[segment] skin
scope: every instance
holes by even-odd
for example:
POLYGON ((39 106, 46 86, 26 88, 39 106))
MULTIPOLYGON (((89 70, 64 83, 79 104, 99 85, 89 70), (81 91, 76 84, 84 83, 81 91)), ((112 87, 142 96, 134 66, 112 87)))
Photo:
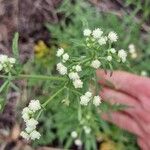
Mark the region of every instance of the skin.
POLYGON ((111 115, 112 116, 105 114, 102 115, 103 119, 115 124, 120 127, 136 135, 137 135, 137 140, 139 147, 140 145, 141 150, 150 150, 150 141, 149 143, 150 135, 150 79, 146 77, 143 77, 132 74, 125 72, 119 71, 115 71, 111 77, 109 73, 106 74, 103 70, 98 70, 97 72, 97 76, 99 79, 99 83, 104 86, 103 87, 102 91, 99 93, 103 100, 104 100, 113 104, 116 103, 124 104, 130 106, 122 111, 116 112, 112 112, 111 115))

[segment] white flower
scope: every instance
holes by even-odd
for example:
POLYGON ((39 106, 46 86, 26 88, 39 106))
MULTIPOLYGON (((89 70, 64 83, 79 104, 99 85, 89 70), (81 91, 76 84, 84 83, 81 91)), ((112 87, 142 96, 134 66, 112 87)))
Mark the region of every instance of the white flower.
POLYGON ((134 49, 129 49, 129 53, 134 54, 132 53, 136 53, 136 50, 134 49))
POLYGON ((95 106, 99 106, 101 103, 101 98, 98 96, 94 96, 93 103, 95 106))
POLYGON ((71 132, 71 137, 73 138, 77 138, 78 135, 76 131, 72 131, 74 132, 71 132))
POLYGON ((100 38, 103 33, 103 32, 100 28, 96 28, 98 29, 93 30, 92 34, 95 39, 96 39, 100 38))
POLYGON ((82 141, 80 139, 76 139, 75 141, 75 145, 80 146, 82 146, 82 141))
POLYGON ((29 119, 26 123, 26 127, 31 127, 29 128, 35 129, 37 124, 38 124, 38 121, 33 118, 29 119))
POLYGON ((20 137, 21 135, 24 139, 29 140, 30 137, 29 134, 24 131, 23 130, 20 134, 20 137))
POLYGON ((79 79, 79 76, 77 72, 70 72, 72 73, 68 73, 70 74, 68 75, 71 80, 74 80, 79 79))
POLYGON ((96 69, 98 69, 99 68, 101 64, 99 60, 95 59, 97 60, 92 61, 91 66, 96 69))
POLYGON ((77 72, 83 71, 82 70, 82 69, 80 65, 76 65, 75 68, 77 72))
POLYGON ((147 71, 143 70, 141 72, 141 76, 147 76, 148 75, 147 71))
POLYGON ((101 37, 98 41, 99 44, 101 45, 105 45, 107 41, 107 37, 101 37))
POLYGON ((80 104, 86 106, 87 106, 89 101, 90 101, 90 98, 85 95, 82 95, 80 98, 80 104))
POLYGON ((67 69, 62 63, 58 63, 57 65, 57 69, 60 74, 63 75, 67 74, 67 69))
POLYGON ((38 131, 35 130, 30 133, 30 137, 32 140, 39 139, 40 139, 41 135, 38 131))
POLYGON ((69 58, 68 52, 67 54, 66 52, 63 56, 63 62, 66 62, 69 58))
POLYGON ((89 134, 91 132, 91 128, 87 126, 84 126, 83 128, 86 134, 89 134))
POLYGON ((113 54, 116 53, 116 50, 113 48, 112 47, 109 51, 113 54))
POLYGON ((30 107, 28 108, 34 112, 36 112, 36 111, 41 109, 41 105, 39 101, 40 100, 31 100, 28 107, 30 107))
POLYGON ((91 30, 89 29, 84 29, 83 34, 85 36, 90 36, 91 32, 91 30))
POLYGON ((79 79, 77 79, 73 81, 73 84, 75 88, 82 88, 83 86, 83 82, 79 79))
POLYGON ((92 93, 89 91, 85 93, 85 96, 89 98, 93 97, 92 96, 92 93))
POLYGON ((107 56, 107 60, 110 61, 112 60, 112 56, 108 55, 110 56, 107 56))
POLYGON ((29 120, 30 118, 29 114, 28 113, 24 113, 23 115, 22 113, 22 117, 25 122, 29 120))
POLYGON ((16 59, 11 57, 10 59, 9 57, 9 61, 11 64, 15 64, 16 60, 16 59))
POLYGON ((36 129, 31 127, 26 127, 25 130, 27 133, 30 133, 34 130, 36 129))
POLYGON ((26 114, 29 114, 33 112, 27 107, 26 107, 22 110, 22 114, 28 113, 26 114))
POLYGON ((14 65, 16 61, 16 59, 11 57, 10 58, 6 55, 2 55, 1 53, 0 58, 0 71, 2 71, 2 70, 6 73, 8 73, 10 70, 14 65))
POLYGON ((27 107, 25 107, 22 112, 22 118, 23 118, 25 122, 29 120, 30 118, 30 114, 34 113, 27 107))
POLYGON ((135 59, 136 57, 137 59, 137 53, 136 52, 131 54, 131 58, 135 59))
POLYGON ((109 31, 108 37, 111 42, 116 42, 118 38, 117 34, 113 31, 111 31, 110 33, 109 31))
POLYGON ((130 51, 131 49, 134 50, 135 48, 134 44, 129 44, 128 48, 129 48, 130 51))
POLYGON ((59 48, 56 54, 57 57, 59 57, 64 53, 64 49, 63 48, 59 48))
POLYGON ((2 55, 1 53, 0 57, 0 61, 1 63, 5 63, 8 62, 8 56, 6 55, 2 55))
POLYGON ((118 56, 121 60, 123 62, 127 61, 126 60, 127 54, 125 50, 122 49, 118 51, 118 56))

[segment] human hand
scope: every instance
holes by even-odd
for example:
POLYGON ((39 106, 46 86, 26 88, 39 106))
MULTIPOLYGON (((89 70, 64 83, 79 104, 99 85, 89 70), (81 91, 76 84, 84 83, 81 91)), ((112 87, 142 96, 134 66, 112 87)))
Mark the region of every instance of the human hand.
POLYGON ((102 116, 104 119, 113 123, 124 129, 137 135, 138 139, 138 143, 142 150, 150 150, 150 141, 149 143, 150 135, 150 114, 149 116, 150 110, 150 79, 145 77, 142 77, 125 72, 119 71, 115 71, 111 77, 110 76, 109 74, 105 74, 103 70, 98 70, 97 73, 98 78, 100 78, 99 82, 103 85, 103 89, 100 93, 100 95, 103 99, 104 100, 108 101, 111 103, 118 103, 130 106, 132 106, 122 111, 117 112, 113 112, 111 113, 111 117, 106 114, 102 116), (110 84, 108 84, 108 80, 112 85, 114 86, 110 86, 110 84))

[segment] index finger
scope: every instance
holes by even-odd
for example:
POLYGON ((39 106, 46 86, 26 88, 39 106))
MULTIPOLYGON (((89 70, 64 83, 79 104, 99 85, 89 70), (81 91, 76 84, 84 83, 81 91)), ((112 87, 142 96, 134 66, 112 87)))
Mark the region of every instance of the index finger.
POLYGON ((150 97, 150 79, 145 77, 138 76, 133 74, 121 71, 114 71, 112 76, 111 77, 108 73, 107 75, 103 70, 97 70, 97 76, 100 77, 100 83, 104 85, 107 85, 107 81, 111 82, 116 90, 122 91, 137 98, 141 98, 141 94, 142 95, 150 97))

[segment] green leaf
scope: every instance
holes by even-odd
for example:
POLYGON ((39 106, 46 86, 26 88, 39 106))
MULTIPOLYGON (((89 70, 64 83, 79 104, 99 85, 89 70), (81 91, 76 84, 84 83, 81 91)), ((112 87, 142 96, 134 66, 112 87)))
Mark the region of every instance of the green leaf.
POLYGON ((8 84, 9 82, 9 80, 6 80, 2 85, 0 88, 0 94, 8 84))
POLYGON ((18 46, 19 34, 17 31, 14 35, 13 41, 12 44, 12 48, 14 56, 18 61, 19 58, 19 50, 18 46))

